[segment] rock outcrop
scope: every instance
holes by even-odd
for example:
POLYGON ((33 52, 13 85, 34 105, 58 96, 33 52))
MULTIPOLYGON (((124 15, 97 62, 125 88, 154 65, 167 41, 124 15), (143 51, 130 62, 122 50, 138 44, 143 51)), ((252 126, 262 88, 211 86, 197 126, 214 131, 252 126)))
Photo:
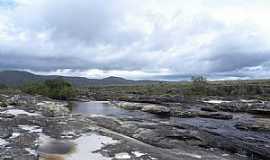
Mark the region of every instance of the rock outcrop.
POLYGON ((151 113, 161 115, 170 115, 170 109, 167 107, 159 105, 152 104, 148 104, 143 106, 142 111, 151 113))

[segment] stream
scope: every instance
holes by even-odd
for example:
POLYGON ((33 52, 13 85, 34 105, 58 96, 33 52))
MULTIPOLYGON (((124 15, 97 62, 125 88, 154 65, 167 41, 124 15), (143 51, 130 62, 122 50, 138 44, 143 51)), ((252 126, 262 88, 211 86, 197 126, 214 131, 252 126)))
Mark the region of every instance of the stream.
MULTIPOLYGON (((241 121, 245 121, 255 119, 250 114, 232 113, 234 118, 231 120, 226 120, 206 118, 188 118, 162 117, 152 114, 140 111, 132 111, 119 108, 115 106, 109 102, 105 101, 92 101, 88 102, 74 102, 72 110, 72 114, 80 114, 88 116, 93 115, 97 115, 113 117, 124 120, 131 121, 137 121, 141 123, 153 122, 157 124, 164 123, 171 125, 180 127, 184 125, 188 125, 198 129, 206 131, 210 133, 217 134, 226 137, 230 137, 236 140, 240 139, 248 141, 256 139, 258 144, 263 145, 269 144, 269 135, 262 133, 250 131, 244 131, 236 129, 234 126, 237 122, 241 121)), ((99 149, 106 144, 110 144, 117 143, 109 137, 93 134, 85 135, 77 139, 70 141, 46 140, 44 144, 40 146, 40 151, 48 154, 49 155, 60 156, 62 158, 48 157, 44 160, 85 160, 89 159, 104 160, 110 159, 111 158, 104 157, 98 153, 93 153, 94 151, 99 149), (63 150, 71 150, 63 154, 62 155, 63 150), (69 149, 73 147, 75 149, 69 149)))
POLYGON ((253 138, 263 142, 267 139, 270 139, 269 134, 262 133, 251 131, 245 131, 239 130, 234 127, 238 122, 243 121, 250 121, 254 120, 255 116, 245 113, 231 113, 235 117, 231 120, 226 120, 206 118, 198 118, 200 117, 192 118, 188 118, 166 117, 161 117, 157 115, 152 114, 140 111, 132 111, 119 108, 107 101, 92 101, 88 102, 75 102, 71 113, 79 113, 87 115, 97 115, 110 116, 122 119, 135 120, 142 122, 156 122, 160 123, 161 122, 180 126, 184 124, 184 125, 188 125, 209 131, 217 133, 223 135, 229 135, 243 139, 250 138, 255 137, 253 138))
MULTIPOLYGON (((119 143, 117 140, 114 140, 110 137, 100 135, 95 133, 90 133, 92 134, 87 134, 82 136, 77 139, 73 140, 57 140, 44 135, 45 134, 40 134, 40 146, 38 150, 41 155, 40 160, 86 160, 90 159, 97 160, 111 160, 112 158, 105 157, 100 154, 94 152, 100 149, 106 145, 111 145, 119 143)), ((116 107, 109 102, 105 101, 92 101, 88 102, 74 102, 72 110, 72 114, 82 114, 86 116, 94 115, 98 115, 107 116, 126 119, 128 118, 137 119, 160 119, 156 116, 151 114, 138 111, 129 111, 116 107)), ((126 153, 122 153, 115 156, 115 158, 121 159, 125 159, 131 156, 126 153)), ((144 153, 140 153, 139 151, 135 151, 134 154, 136 156, 145 155, 144 153)))

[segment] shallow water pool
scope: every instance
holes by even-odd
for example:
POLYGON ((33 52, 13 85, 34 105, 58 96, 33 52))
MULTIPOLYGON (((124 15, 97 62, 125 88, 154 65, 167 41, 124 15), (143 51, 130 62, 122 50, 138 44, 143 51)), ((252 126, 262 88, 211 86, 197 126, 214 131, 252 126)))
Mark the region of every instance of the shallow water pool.
POLYGON ((91 133, 93 134, 88 134, 84 135, 77 139, 71 141, 67 141, 57 140, 51 138, 43 135, 41 135, 40 142, 40 146, 38 150, 39 154, 41 155, 40 160, 87 160, 91 159, 96 160, 111 160, 111 158, 103 156, 99 153, 94 152, 100 149, 104 146, 111 144, 114 144, 118 142, 109 137, 99 135, 95 134, 91 133))

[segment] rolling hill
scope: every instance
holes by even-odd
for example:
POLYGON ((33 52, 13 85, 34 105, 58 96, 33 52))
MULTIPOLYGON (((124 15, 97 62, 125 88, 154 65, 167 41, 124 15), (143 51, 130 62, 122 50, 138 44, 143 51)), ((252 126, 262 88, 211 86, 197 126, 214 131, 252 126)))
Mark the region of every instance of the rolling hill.
POLYGON ((23 71, 0 71, 0 84, 6 85, 9 86, 20 86, 26 83, 31 82, 40 82, 51 79, 62 78, 75 86, 84 86, 105 85, 130 85, 145 84, 160 83, 157 81, 151 81, 143 80, 139 81, 129 80, 119 77, 109 77, 102 79, 90 79, 83 77, 72 77, 53 75, 38 75, 23 71))

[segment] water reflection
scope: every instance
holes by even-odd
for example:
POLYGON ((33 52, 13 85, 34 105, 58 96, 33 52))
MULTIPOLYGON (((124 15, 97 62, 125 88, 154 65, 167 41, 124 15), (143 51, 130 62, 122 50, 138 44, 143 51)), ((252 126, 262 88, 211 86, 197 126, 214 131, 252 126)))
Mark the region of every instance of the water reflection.
POLYGON ((101 115, 112 116, 116 116, 129 114, 127 113, 129 112, 122 109, 116 107, 109 102, 105 101, 91 101, 89 102, 75 102, 73 107, 72 110, 73 113, 93 114, 101 115))
POLYGON ((40 146, 37 151, 40 153, 40 160, 76 160, 74 159, 87 160, 91 159, 98 160, 109 160, 112 158, 105 157, 100 154, 95 152, 96 151, 100 149, 105 145, 114 144, 118 142, 109 137, 99 135, 95 134, 87 134, 89 135, 84 135, 79 138, 75 140, 70 141, 56 140, 43 135, 40 136, 41 139, 40 146))
POLYGON ((71 142, 67 141, 63 141, 53 140, 55 141, 51 141, 48 143, 39 147, 39 152, 49 154, 68 154, 74 151, 75 149, 75 144, 71 142))
POLYGON ((98 115, 110 116, 120 118, 129 118, 133 120, 159 120, 159 121, 165 117, 160 117, 156 115, 140 111, 132 110, 127 110, 119 108, 107 101, 91 101, 89 102, 74 102, 74 104, 72 110, 73 113, 77 113, 89 115, 91 114, 98 115))

